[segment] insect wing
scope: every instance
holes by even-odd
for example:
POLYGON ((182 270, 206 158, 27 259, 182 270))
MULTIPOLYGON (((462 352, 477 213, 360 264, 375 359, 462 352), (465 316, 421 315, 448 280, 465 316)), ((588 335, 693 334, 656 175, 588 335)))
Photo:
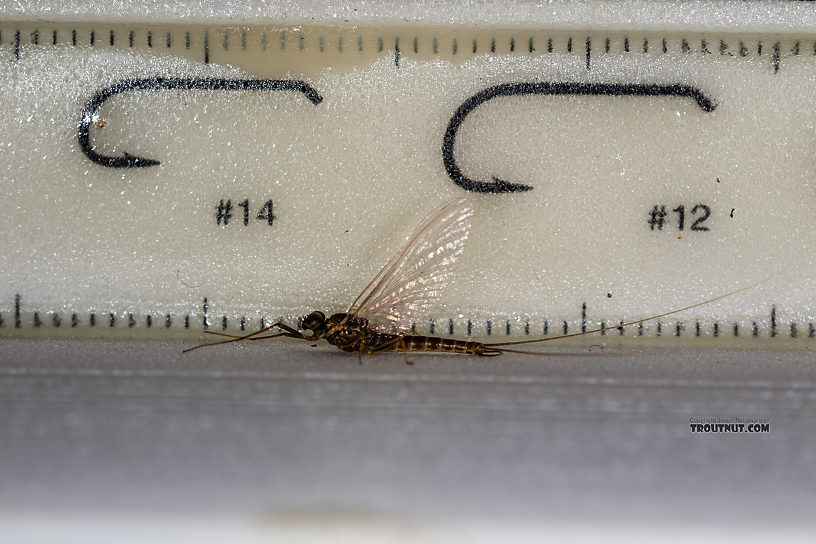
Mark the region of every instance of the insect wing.
POLYGON ((388 331, 409 332, 414 322, 420 322, 428 318, 432 307, 436 305, 451 278, 457 261, 462 252, 470 231, 473 212, 472 204, 465 198, 447 202, 428 215, 409 237, 400 249, 375 277, 349 309, 349 313, 356 314, 368 320, 373 328, 388 331))

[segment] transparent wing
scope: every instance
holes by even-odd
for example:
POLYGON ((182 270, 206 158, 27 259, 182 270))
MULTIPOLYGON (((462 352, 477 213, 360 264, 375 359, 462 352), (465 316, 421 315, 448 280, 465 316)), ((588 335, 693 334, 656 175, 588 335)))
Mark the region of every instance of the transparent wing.
POLYGON ((409 237, 400 249, 362 292, 349 309, 349 313, 368 319, 374 329, 409 331, 413 323, 422 321, 430 316, 431 309, 439 300, 452 275, 456 263, 463 250, 470 231, 473 209, 468 199, 463 198, 447 202, 429 214, 409 237))

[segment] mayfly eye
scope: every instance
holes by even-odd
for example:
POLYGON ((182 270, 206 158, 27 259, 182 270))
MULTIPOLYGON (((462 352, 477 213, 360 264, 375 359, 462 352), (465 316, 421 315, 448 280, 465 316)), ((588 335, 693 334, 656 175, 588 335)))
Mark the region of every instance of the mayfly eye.
POLYGON ((314 330, 324 323, 325 319, 325 315, 324 313, 317 311, 311 313, 303 319, 302 324, 302 328, 309 330, 314 330))

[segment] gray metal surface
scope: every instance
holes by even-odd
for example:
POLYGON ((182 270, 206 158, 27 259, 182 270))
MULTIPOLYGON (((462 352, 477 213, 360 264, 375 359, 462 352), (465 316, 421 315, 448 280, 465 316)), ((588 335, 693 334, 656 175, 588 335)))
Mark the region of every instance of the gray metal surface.
POLYGON ((417 524, 438 521, 466 526, 473 521, 508 520, 533 528, 566 521, 622 524, 733 523, 741 527, 785 521, 788 527, 809 526, 816 504, 816 365, 810 352, 667 351, 613 352, 560 351, 549 357, 505 356, 492 359, 413 355, 414 366, 405 366, 400 354, 362 359, 328 348, 293 342, 221 346, 181 356, 182 342, 2 340, 0 354, 0 517, 51 513, 106 516, 154 514, 256 520, 281 528, 294 519, 307 526, 327 520, 389 520, 417 524), (770 434, 693 434, 688 427, 690 417, 769 417, 770 434))

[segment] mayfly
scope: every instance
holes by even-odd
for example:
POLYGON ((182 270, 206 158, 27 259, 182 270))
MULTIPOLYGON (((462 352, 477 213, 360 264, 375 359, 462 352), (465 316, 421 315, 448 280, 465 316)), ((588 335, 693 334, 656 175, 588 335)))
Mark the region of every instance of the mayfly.
POLYGON ((630 322, 576 333, 536 339, 496 343, 486 343, 420 335, 416 331, 413 324, 427 319, 448 283, 469 236, 474 209, 469 199, 461 198, 442 204, 425 218, 396 253, 369 283, 345 313, 335 313, 327 318, 323 312, 314 311, 302 319, 300 331, 280 321, 247 335, 239 336, 207 331, 212 334, 229 338, 189 348, 185 352, 203 347, 239 341, 287 337, 310 341, 323 339, 344 351, 365 355, 401 351, 408 363, 407 352, 445 352, 487 357, 498 356, 505 352, 524 353, 504 346, 543 342, 617 329, 664 317, 719 300, 749 288, 755 284, 682 308, 630 322), (261 336, 276 328, 282 332, 261 336))

